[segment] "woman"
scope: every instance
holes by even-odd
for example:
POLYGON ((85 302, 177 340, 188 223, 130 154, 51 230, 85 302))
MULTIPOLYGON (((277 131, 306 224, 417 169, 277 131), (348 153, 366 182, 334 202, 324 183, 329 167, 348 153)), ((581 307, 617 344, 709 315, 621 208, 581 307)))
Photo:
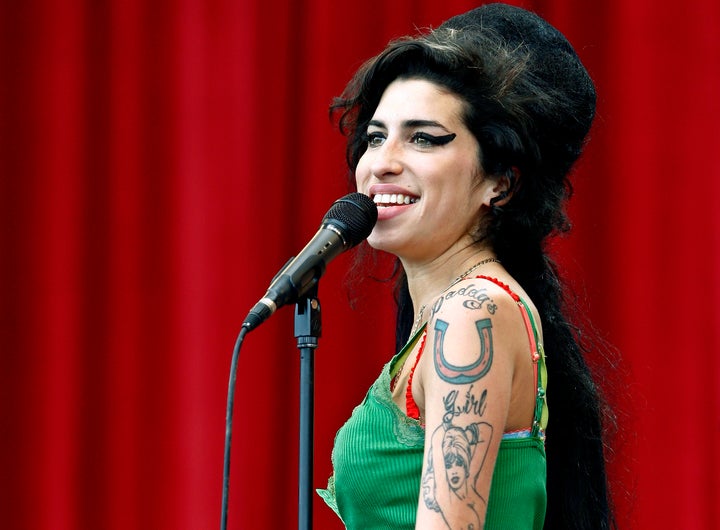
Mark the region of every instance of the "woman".
POLYGON ((572 329, 562 311, 562 294, 554 265, 543 250, 548 237, 568 228, 563 206, 570 192, 567 175, 580 153, 594 115, 595 93, 593 84, 568 41, 548 23, 528 11, 501 4, 490 4, 450 19, 433 32, 395 41, 358 71, 333 109, 341 111, 340 126, 348 138, 348 161, 358 189, 378 204, 378 221, 368 240, 371 247, 396 255, 398 262, 397 355, 387 364, 363 401, 338 433, 333 452, 334 475, 321 494, 349 528, 479 529, 484 528, 609 528, 612 522, 604 468, 601 413, 597 394, 572 329), (463 451, 442 447, 451 432, 458 448, 465 437, 463 451))

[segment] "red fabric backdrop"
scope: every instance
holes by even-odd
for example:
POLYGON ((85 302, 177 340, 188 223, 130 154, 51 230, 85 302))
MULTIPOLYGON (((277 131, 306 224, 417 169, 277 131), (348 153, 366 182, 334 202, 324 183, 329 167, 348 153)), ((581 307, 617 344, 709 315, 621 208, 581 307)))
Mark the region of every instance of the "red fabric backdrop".
MULTIPOLYGON (((225 404, 230 355, 241 321, 279 267, 309 239, 332 200, 346 193, 342 138, 328 123, 326 107, 361 61, 379 50, 389 38, 440 22, 476 2, 411 0, 366 4, 319 0, 295 2, 208 0, 94 2, 29 0, 0 6, 0 310, 3 353, 0 357, 0 527, 16 529, 199 529, 219 525, 225 404)), ((619 370, 602 378, 602 387, 616 386, 622 427, 611 469, 620 482, 617 501, 624 528, 713 528, 720 524, 720 465, 715 444, 720 434, 720 321, 718 309, 720 256, 720 4, 715 0, 687 0, 683 2, 538 0, 524 5, 539 11, 569 36, 596 80, 601 99, 592 142, 578 169, 573 207, 575 232, 557 246, 599 329, 623 354, 619 370)), ((231 528, 296 528, 298 356, 292 332, 292 310, 287 308, 248 337, 239 366, 229 519, 231 528)), ((349 256, 340 257, 321 281, 324 333, 317 351, 315 485, 322 487, 329 472, 332 438, 392 350, 391 310, 385 287, 362 285, 350 293, 343 287, 349 256)), ((329 510, 315 500, 315 528, 341 528, 329 510)))

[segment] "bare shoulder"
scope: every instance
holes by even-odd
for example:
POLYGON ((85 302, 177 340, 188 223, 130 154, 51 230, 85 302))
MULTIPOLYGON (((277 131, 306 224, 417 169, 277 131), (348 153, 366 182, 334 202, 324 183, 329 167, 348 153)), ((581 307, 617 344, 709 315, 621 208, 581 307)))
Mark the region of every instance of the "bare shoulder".
POLYGON ((467 278, 454 285, 435 300, 431 309, 429 324, 432 329, 441 328, 452 325, 459 332, 465 331, 475 335, 479 327, 488 326, 510 332, 515 331, 518 326, 522 327, 523 321, 518 318, 520 314, 518 307, 519 297, 515 293, 492 281, 480 278, 467 278))
MULTIPOLYGON (((474 382, 496 383, 505 388, 509 386, 517 370, 523 371, 528 359, 528 334, 517 300, 502 287, 490 281, 474 278, 467 278, 454 285, 435 300, 429 316, 427 332, 428 349, 431 354, 422 360, 417 390, 429 391, 437 384, 466 384, 474 382)), ((423 402, 425 396, 417 396, 423 402)))

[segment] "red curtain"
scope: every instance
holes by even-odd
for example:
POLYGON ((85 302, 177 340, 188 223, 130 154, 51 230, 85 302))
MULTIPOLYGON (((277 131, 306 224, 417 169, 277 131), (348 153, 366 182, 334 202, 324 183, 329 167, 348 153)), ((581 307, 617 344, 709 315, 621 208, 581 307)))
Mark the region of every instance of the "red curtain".
MULTIPOLYGON (((29 0, 0 6, 0 310, 3 353, 0 357, 1 466, 0 527, 16 529, 193 529, 219 526, 225 406, 231 349, 243 318, 282 264, 311 237, 332 201, 347 192, 342 139, 329 123, 326 107, 361 61, 380 50, 389 38, 438 24, 477 2, 411 0, 366 4, 318 0, 295 2, 243 0, 113 1, 29 0)), ((574 44, 597 82, 600 99, 591 143, 575 174, 574 233, 556 247, 598 330, 621 353, 622 361, 598 380, 619 408, 619 426, 612 463, 619 517, 625 528, 712 528, 720 524, 720 463, 715 443, 720 433, 720 279, 720 4, 715 0, 688 0, 684 2, 539 0, 525 3, 559 27, 574 44)), ((245 340, 238 377, 230 493, 230 528, 293 528, 297 522, 298 355, 293 334, 291 309, 285 308, 245 340)), ((345 275, 351 256, 336 260, 320 283, 324 330, 316 360, 315 486, 324 487, 334 435, 392 351, 392 313, 387 286, 367 281, 348 289, 345 275)), ((342 528, 330 511, 315 499, 315 528, 342 528)))

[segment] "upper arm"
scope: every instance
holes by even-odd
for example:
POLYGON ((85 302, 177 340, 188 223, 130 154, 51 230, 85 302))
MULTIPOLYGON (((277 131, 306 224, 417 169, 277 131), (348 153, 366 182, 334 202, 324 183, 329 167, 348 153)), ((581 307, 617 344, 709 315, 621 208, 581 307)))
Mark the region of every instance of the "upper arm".
POLYGON ((427 346, 420 366, 426 429, 425 454, 422 479, 423 486, 418 507, 417 528, 479 529, 483 527, 494 466, 510 404, 514 368, 518 344, 513 328, 517 309, 511 299, 490 287, 480 302, 466 290, 465 294, 444 298, 435 306, 428 324, 427 346))

